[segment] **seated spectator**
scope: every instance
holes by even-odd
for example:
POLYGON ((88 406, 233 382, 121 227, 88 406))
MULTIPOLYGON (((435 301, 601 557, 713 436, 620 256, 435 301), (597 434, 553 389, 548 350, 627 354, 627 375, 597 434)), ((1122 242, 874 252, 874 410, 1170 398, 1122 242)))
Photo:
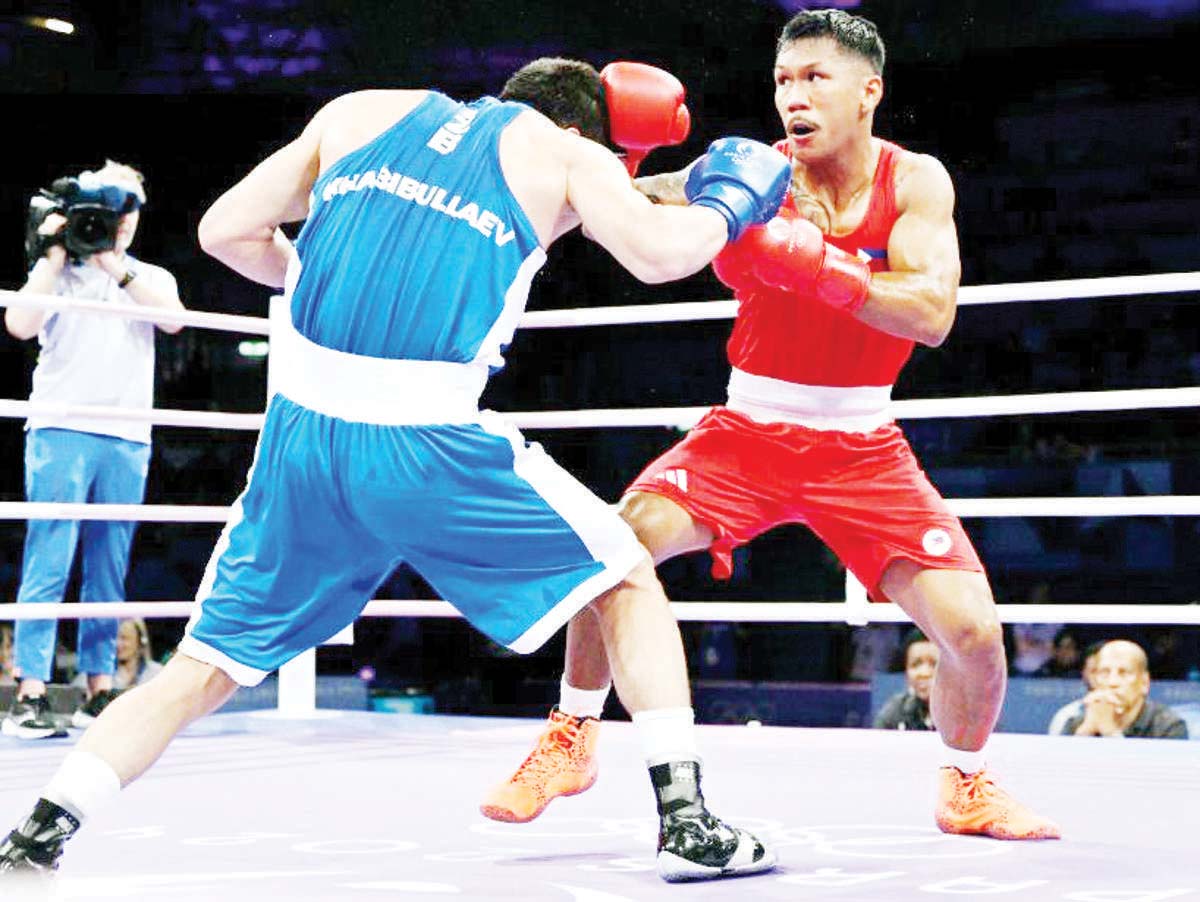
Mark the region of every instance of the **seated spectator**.
POLYGON ((1079 642, 1074 632, 1068 628, 1062 628, 1054 635, 1052 656, 1036 671, 1035 676, 1041 676, 1063 678, 1077 677, 1081 675, 1081 652, 1079 642))
MULTIPOLYGON (((1070 702, 1060 708, 1052 717, 1048 729, 1049 735, 1066 735, 1066 723, 1073 718, 1084 716, 1084 696, 1070 702)), ((1083 664, 1081 673, 1086 693, 1091 692, 1095 687, 1095 671, 1097 659, 1104 642, 1095 642, 1088 646, 1083 652, 1083 664)))
POLYGON ((11 624, 3 622, 0 626, 0 685, 14 685, 16 681, 13 671, 14 666, 13 645, 13 633, 11 624))
POLYGON ((895 695, 884 704, 874 722, 874 728, 906 730, 934 730, 929 704, 931 692, 939 658, 939 648, 918 630, 912 630, 903 646, 904 669, 907 687, 905 691, 895 695))
MULTIPOLYGON (((1055 638, 1063 627, 1063 624, 1046 623, 1014 623, 1009 628, 1012 640, 1012 651, 1009 664, 1010 674, 1014 676, 1030 676, 1035 674, 1053 657, 1055 638)), ((1027 602, 1031 604, 1047 604, 1050 600, 1050 585, 1044 582, 1040 582, 1031 589, 1027 602)))
MULTIPOLYGON (((144 621, 138 617, 120 620, 116 643, 116 668, 113 678, 113 693, 103 701, 105 705, 118 693, 146 681, 163 669, 163 665, 153 658, 148 631, 144 621)), ((99 696, 93 695, 91 699, 72 715, 72 725, 84 729, 103 709, 104 704, 92 704, 99 696)), ((87 688, 86 674, 79 674, 72 684, 87 688)))
POLYGON ((853 651, 851 667, 848 676, 852 681, 869 681, 874 673, 888 669, 899 651, 902 634, 900 624, 884 623, 875 623, 852 630, 850 640, 853 651))
POLYGON ((1065 729, 1067 735, 1187 739, 1187 724, 1179 715, 1166 706, 1149 699, 1150 676, 1146 654, 1138 644, 1124 640, 1117 640, 1104 644, 1097 658, 1095 676, 1096 687, 1083 699, 1084 713, 1068 720, 1065 729))

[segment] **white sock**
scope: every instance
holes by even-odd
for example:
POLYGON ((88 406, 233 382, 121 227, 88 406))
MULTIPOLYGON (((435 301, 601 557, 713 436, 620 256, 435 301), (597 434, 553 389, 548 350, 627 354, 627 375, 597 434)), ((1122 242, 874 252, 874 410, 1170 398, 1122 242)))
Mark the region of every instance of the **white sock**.
POLYGON ((560 682, 560 695, 559 708, 563 713, 576 717, 590 717, 599 719, 611 687, 611 683, 606 684, 602 689, 593 690, 581 689, 571 686, 564 674, 560 682))
POLYGON ((974 751, 968 751, 956 749, 943 745, 942 754, 942 767, 956 767, 964 774, 976 773, 983 770, 986 765, 984 748, 974 751))
POLYGON ((83 821, 95 813, 118 794, 121 788, 120 779, 110 765, 98 756, 82 751, 73 751, 68 754, 43 792, 42 797, 69 811, 83 821))
POLYGON ((694 727, 694 713, 692 707, 679 707, 648 710, 634 713, 632 719, 641 741, 646 762, 651 766, 673 761, 700 761, 694 727))

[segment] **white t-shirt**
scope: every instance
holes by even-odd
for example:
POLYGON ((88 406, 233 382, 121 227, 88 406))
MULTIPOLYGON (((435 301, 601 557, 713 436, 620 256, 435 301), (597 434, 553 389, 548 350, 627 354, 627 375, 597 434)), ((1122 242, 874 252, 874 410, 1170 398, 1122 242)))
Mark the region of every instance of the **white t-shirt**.
MULTIPOLYGON (((39 334, 41 349, 33 375, 30 401, 37 403, 109 406, 144 409, 152 408, 155 367, 154 324, 97 313, 59 311, 48 314, 39 334)), ((126 291, 118 288, 116 280, 97 266, 68 264, 57 279, 53 294, 127 306, 138 306, 126 291)), ((57 428, 117 437, 139 443, 150 444, 152 426, 147 422, 38 414, 27 419, 26 429, 57 428)), ((148 281, 172 293, 177 293, 177 281, 166 269, 136 260, 127 254, 130 268, 137 268, 137 279, 148 281)))

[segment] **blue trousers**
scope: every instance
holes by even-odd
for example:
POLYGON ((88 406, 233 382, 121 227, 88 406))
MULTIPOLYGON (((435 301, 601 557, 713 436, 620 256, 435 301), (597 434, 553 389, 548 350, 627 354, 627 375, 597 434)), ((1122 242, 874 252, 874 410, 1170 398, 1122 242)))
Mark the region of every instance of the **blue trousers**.
MULTIPOLYGON (((37 429, 27 432, 25 454, 25 484, 27 501, 38 502, 140 503, 143 499, 151 446, 108 436, 61 429, 37 429)), ((29 520, 25 542, 21 582, 17 602, 62 602, 78 542, 82 539, 81 602, 124 601, 124 585, 135 522, 29 520)), ((57 633, 57 620, 17 620, 14 637, 14 663, 21 677, 46 681, 51 678, 57 633)), ((114 619, 81 619, 78 634, 78 668, 86 674, 111 674, 115 668, 115 650, 118 622, 114 619)))

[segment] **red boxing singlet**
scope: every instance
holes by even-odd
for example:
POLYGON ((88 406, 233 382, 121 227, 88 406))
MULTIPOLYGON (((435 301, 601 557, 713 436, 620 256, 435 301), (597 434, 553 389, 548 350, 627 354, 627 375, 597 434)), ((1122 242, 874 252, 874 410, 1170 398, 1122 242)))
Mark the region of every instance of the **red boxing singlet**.
MULTIPOLYGON (((799 384, 818 386, 891 386, 910 356, 915 342, 882 332, 814 298, 765 287, 737 295, 741 305, 726 349, 730 365, 747 373, 799 384)), ((825 237, 829 243, 869 261, 872 272, 888 270, 887 249, 890 232, 898 216, 895 203, 894 176, 897 159, 907 151, 895 144, 878 139, 881 145, 867 213, 859 226, 851 234, 825 237)), ((794 213, 796 208, 789 191, 782 208, 794 213)), ((775 146, 787 154, 785 140, 775 146)))

